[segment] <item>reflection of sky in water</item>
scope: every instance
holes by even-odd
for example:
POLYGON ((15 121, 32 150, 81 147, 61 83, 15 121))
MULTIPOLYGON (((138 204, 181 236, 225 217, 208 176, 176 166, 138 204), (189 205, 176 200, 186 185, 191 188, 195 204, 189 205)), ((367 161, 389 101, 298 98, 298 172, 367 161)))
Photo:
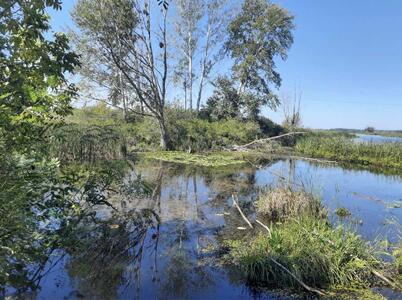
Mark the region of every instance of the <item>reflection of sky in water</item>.
MULTIPOLYGON (((402 204, 402 179, 397 176, 379 175, 366 171, 348 170, 332 165, 318 165, 299 160, 295 164, 292 177, 296 183, 303 182, 307 189, 311 189, 322 198, 331 213, 338 207, 345 207, 351 211, 353 218, 363 221, 355 229, 366 238, 373 239, 379 235, 384 236, 390 228, 382 225, 390 219, 394 219, 400 224, 402 220, 402 208, 390 208, 394 204, 402 204)), ((289 176, 289 161, 279 161, 266 170, 273 171, 286 177, 289 176)), ((271 183, 275 181, 275 176, 263 170, 257 172, 258 183, 262 185, 271 183)))
MULTIPOLYGON (((387 230, 382 224, 387 218, 394 217, 401 223, 402 217, 402 209, 389 209, 386 205, 402 199, 402 182, 400 177, 378 175, 365 171, 345 170, 336 166, 321 166, 304 161, 280 160, 257 171, 247 168, 241 171, 225 172, 190 170, 180 167, 174 168, 174 173, 165 168, 143 171, 144 176, 150 178, 160 186, 160 192, 155 194, 153 199, 144 199, 140 201, 128 201, 125 209, 143 207, 152 208, 159 214, 161 221, 158 239, 154 239, 158 229, 148 229, 145 239, 139 270, 128 262, 124 275, 127 283, 111 287, 121 299, 252 299, 256 296, 247 288, 231 270, 215 266, 213 254, 210 258, 205 250, 218 243, 217 233, 226 225, 236 231, 236 226, 244 226, 244 222, 233 207, 230 199, 232 192, 238 192, 240 200, 254 200, 258 189, 278 182, 278 176, 291 177, 293 182, 302 183, 308 188, 321 195, 330 212, 339 207, 347 207, 352 213, 354 219, 362 220, 362 225, 356 225, 356 229, 366 238, 373 238, 387 230)), ((62 265, 70 260, 66 258, 54 268, 41 283, 42 289, 39 293, 39 299, 81 298, 92 294, 82 284, 84 278, 68 276, 62 265)), ((272 294, 259 295, 260 299, 276 299, 272 294)), ((238 230, 236 234, 245 234, 238 230)))
POLYGON ((402 143, 402 138, 400 137, 392 137, 377 135, 360 134, 356 134, 357 138, 356 137, 355 141, 360 142, 365 142, 378 144, 385 143, 402 143))

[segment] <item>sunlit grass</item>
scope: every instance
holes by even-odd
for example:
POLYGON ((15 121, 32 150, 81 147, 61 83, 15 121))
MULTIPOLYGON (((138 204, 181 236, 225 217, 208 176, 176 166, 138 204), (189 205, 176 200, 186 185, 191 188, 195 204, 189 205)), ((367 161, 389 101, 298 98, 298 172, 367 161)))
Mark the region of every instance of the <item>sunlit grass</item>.
POLYGON ((295 147, 296 151, 313 157, 322 158, 348 163, 355 163, 360 165, 378 167, 385 167, 398 169, 402 168, 402 143, 386 143, 382 144, 366 143, 358 143, 346 138, 314 137, 308 137, 298 141, 297 145, 295 147))

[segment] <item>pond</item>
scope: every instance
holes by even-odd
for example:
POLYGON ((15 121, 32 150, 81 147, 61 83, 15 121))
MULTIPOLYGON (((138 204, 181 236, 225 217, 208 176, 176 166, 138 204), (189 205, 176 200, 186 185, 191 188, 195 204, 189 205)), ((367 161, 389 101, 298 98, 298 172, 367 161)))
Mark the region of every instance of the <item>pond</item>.
MULTIPOLYGON (((231 201, 234 192, 245 207, 245 213, 250 215, 252 204, 261 189, 284 182, 303 186, 321 196, 333 222, 346 222, 368 240, 387 238, 395 240, 402 217, 402 177, 378 174, 367 171, 347 169, 331 164, 318 164, 314 162, 286 158, 267 161, 260 166, 243 166, 220 169, 195 167, 151 161, 139 161, 127 170, 123 181, 125 187, 108 199, 121 214, 131 218, 114 220, 98 232, 94 229, 89 243, 79 253, 67 253, 60 248, 42 271, 46 274, 39 283, 40 288, 35 294, 23 296, 39 299, 89 298, 94 299, 285 299, 292 299, 277 291, 260 291, 248 286, 237 271, 219 262, 220 253, 215 252, 224 237, 247 234, 245 230, 239 230, 246 225, 231 201), (151 183, 149 196, 145 197, 130 195, 130 188, 141 173, 141 178, 151 183), (353 214, 345 220, 340 220, 334 212, 337 207, 345 207, 353 214)), ((112 218, 113 209, 107 208, 97 211, 97 217, 105 219, 112 218)), ((401 296, 390 292, 387 297, 397 299, 401 296)), ((14 293, 11 287, 7 293, 14 293)))
POLYGON ((354 139, 358 142, 372 143, 376 144, 389 143, 402 143, 402 137, 398 137, 384 136, 378 135, 360 134, 354 134, 358 137, 354 139))

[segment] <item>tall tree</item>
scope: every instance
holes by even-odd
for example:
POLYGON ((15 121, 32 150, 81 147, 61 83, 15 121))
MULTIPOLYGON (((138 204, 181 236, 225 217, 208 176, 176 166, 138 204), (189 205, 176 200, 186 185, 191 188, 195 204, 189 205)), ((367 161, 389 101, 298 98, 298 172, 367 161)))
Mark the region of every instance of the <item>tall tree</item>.
POLYGON ((294 29, 293 18, 288 11, 281 7, 266 0, 245 0, 240 13, 236 17, 229 25, 228 30, 229 32, 225 47, 231 57, 234 61, 233 71, 234 77, 238 82, 239 86, 237 91, 241 94, 247 93, 251 94, 260 101, 259 105, 268 105, 272 108, 276 108, 279 103, 279 98, 272 92, 271 83, 277 88, 281 85, 281 79, 276 67, 274 59, 278 56, 283 59, 287 59, 287 52, 293 42, 292 30, 294 29))
POLYGON ((204 14, 204 5, 203 0, 175 0, 177 12, 177 17, 175 21, 175 29, 178 41, 178 47, 180 51, 180 55, 178 55, 178 64, 176 76, 181 78, 183 82, 183 87, 185 94, 185 106, 192 110, 193 108, 193 94, 194 72, 194 59, 198 46, 200 31, 200 26, 199 24, 204 14))
POLYGON ((42 137, 44 131, 53 120, 70 112, 70 101, 76 92, 74 85, 68 83, 65 76, 67 72, 73 72, 74 68, 79 64, 77 55, 70 51, 67 37, 63 34, 57 33, 50 39, 46 38, 45 33, 50 30, 49 19, 45 12, 46 8, 61 9, 61 1, 57 0, 30 1, 20 0, 11 0, 7 1, 0 1, 0 145, 8 149, 16 147, 20 150, 29 150, 32 144, 42 137))
POLYGON ((205 87, 205 82, 208 78, 214 66, 222 57, 219 52, 222 47, 222 42, 224 39, 226 32, 227 24, 231 16, 231 11, 225 8, 227 4, 228 0, 207 0, 204 6, 206 10, 206 25, 203 26, 202 33, 204 41, 201 49, 199 79, 198 91, 197 96, 196 110, 199 111, 200 109, 203 91, 205 87))
POLYGON ((76 33, 76 39, 83 50, 81 53, 91 65, 96 72, 82 72, 83 76, 102 90, 120 95, 122 99, 130 96, 129 103, 139 103, 144 106, 144 110, 140 110, 135 104, 129 109, 135 113, 154 117, 158 122, 161 133, 161 148, 166 149, 170 148, 170 140, 165 118, 165 107, 167 96, 168 65, 167 16, 167 5, 158 6, 157 2, 149 0, 138 1, 130 0, 79 0, 73 12, 73 19, 80 31, 76 33), (116 73, 118 80, 113 85, 108 81, 103 81, 102 78, 116 79, 116 73), (98 73, 103 76, 97 77, 98 73))

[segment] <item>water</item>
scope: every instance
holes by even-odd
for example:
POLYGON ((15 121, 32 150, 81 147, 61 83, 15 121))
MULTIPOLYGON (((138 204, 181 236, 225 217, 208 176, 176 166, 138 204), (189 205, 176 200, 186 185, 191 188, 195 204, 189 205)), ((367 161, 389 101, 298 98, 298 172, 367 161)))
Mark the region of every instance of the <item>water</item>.
POLYGON ((402 143, 402 137, 393 137, 377 135, 360 134, 356 134, 357 138, 355 140, 359 142, 372 143, 376 144, 389 143, 402 143))
MULTIPOLYGON (((247 226, 233 206, 231 195, 236 192, 240 200, 250 204, 256 199, 258 191, 270 185, 280 184, 279 176, 295 184, 301 184, 321 196, 330 213, 332 222, 340 222, 333 211, 338 207, 347 207, 352 213, 352 217, 347 220, 363 237, 370 240, 384 238, 395 239, 397 229, 387 221, 402 223, 402 208, 397 208, 402 200, 402 177, 376 174, 367 171, 351 170, 328 164, 318 164, 302 160, 279 159, 268 162, 260 169, 249 166, 219 170, 191 167, 158 162, 140 162, 132 169, 127 171, 124 181, 128 187, 139 174, 153 185, 150 197, 133 197, 127 189, 115 195, 109 199, 114 206, 125 215, 135 211, 136 215, 123 221, 117 219, 109 224, 106 231, 115 228, 112 235, 105 238, 94 229, 88 247, 79 253, 63 253, 62 249, 49 261, 45 269, 48 273, 40 282, 40 289, 36 294, 24 296, 40 299, 79 299, 83 298, 100 299, 286 299, 285 295, 275 292, 263 292, 254 290, 246 285, 240 274, 236 270, 221 264, 219 258, 221 254, 216 252, 224 237, 248 234, 236 228, 247 226)), ((110 218, 113 211, 108 208, 98 211, 98 215, 105 219, 110 218)), ((246 204, 245 214, 252 211, 246 204)))

